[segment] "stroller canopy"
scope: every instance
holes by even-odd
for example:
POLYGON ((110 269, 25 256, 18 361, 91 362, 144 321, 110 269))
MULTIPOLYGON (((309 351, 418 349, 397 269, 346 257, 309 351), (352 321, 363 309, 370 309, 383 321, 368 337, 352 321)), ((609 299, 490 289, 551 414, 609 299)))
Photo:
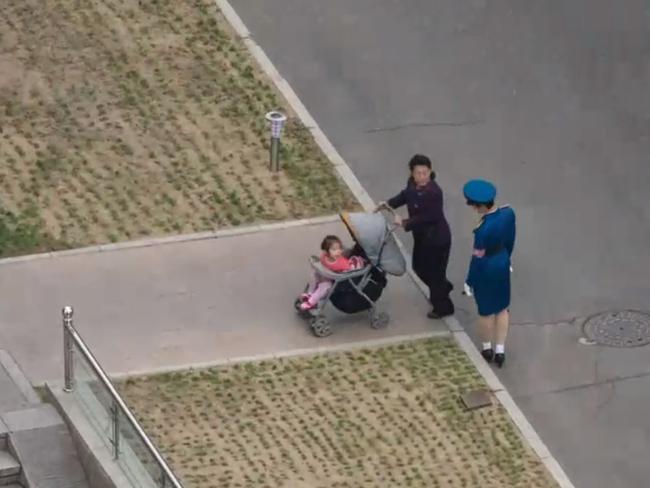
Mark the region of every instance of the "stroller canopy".
POLYGON ((341 219, 345 224, 354 240, 361 246, 372 264, 381 268, 387 273, 398 276, 404 275, 406 268, 406 264, 403 256, 391 232, 383 215, 379 213, 346 213, 340 214, 341 219))

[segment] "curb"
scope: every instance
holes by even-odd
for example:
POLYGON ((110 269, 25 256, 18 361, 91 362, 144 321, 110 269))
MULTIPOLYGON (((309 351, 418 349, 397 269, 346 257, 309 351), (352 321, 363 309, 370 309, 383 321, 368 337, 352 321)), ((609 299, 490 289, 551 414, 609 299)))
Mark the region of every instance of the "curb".
POLYGON ((304 125, 311 133, 317 144, 332 163, 340 176, 366 211, 374 210, 375 205, 372 199, 356 177, 350 168, 323 132, 290 85, 280 74, 261 47, 256 43, 246 26, 227 0, 215 0, 216 5, 233 29, 243 42, 262 69, 271 79, 304 125))
MULTIPOLYGON (((304 124, 309 129, 320 148, 331 161, 340 176, 366 211, 371 211, 376 207, 372 199, 305 107, 287 81, 283 78, 260 46, 256 43, 242 20, 227 0, 215 0, 216 5, 264 71, 271 79, 304 124)), ((529 444, 561 488, 575 488, 560 465, 555 459, 494 372, 484 361, 468 335, 455 317, 451 316, 443 319, 453 337, 469 358, 508 413, 524 438, 529 444)), ((427 289, 415 275, 409 264, 408 271, 422 293, 426 295, 427 289)), ((409 256, 400 240, 396 239, 403 254, 408 258, 409 256)))
POLYGON ((191 370, 199 370, 222 366, 252 362, 258 362, 267 360, 296 358, 300 357, 354 351, 361 349, 382 347, 426 339, 441 338, 451 338, 451 333, 443 330, 414 334, 393 336, 391 337, 352 342, 328 346, 318 346, 310 348, 302 348, 270 353, 265 353, 248 356, 243 356, 198 363, 191 363, 175 366, 156 368, 149 368, 145 370, 121 372, 110 374, 111 379, 122 379, 132 377, 142 377, 160 374, 191 370))
POLYGON ((0 259, 0 266, 44 259, 67 257, 102 252, 107 252, 141 248, 195 241, 215 239, 266 232, 278 231, 303 226, 312 226, 340 221, 338 214, 312 218, 229 228, 220 230, 153 238, 109 244, 103 244, 67 250, 36 254, 0 259))

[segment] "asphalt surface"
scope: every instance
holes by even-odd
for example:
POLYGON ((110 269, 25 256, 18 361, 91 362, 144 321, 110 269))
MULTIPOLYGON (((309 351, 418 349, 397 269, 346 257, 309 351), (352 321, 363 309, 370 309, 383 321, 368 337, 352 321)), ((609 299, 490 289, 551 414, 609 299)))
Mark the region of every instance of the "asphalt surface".
POLYGON ((456 282, 463 282, 474 215, 465 207, 460 190, 465 180, 474 176, 492 179, 500 188, 500 201, 515 206, 521 226, 517 245, 513 311, 516 322, 552 322, 609 309, 649 308, 650 282, 650 211, 645 193, 650 182, 650 48, 646 2, 625 0, 625 6, 602 0, 543 3, 508 1, 458 1, 318 0, 234 0, 233 5, 256 38, 374 198, 381 199, 398 191, 406 178, 406 163, 413 152, 422 151, 435 159, 440 182, 447 194, 448 212, 456 238, 453 273, 456 282))
MULTIPOLYGON (((465 275, 475 217, 464 204, 460 189, 467 178, 482 177, 493 180, 500 190, 500 203, 511 203, 517 212, 519 233, 514 261, 512 316, 515 324, 510 340, 508 366, 499 375, 578 488, 645 487, 650 476, 650 434, 644 412, 650 407, 648 389, 649 349, 609 349, 578 344, 583 318, 602 311, 624 309, 650 310, 650 209, 646 200, 650 176, 650 8, 647 1, 574 0, 567 2, 380 0, 233 0, 232 4, 258 42, 290 84, 374 199, 385 199, 399 190, 407 178, 406 163, 414 152, 424 152, 434 158, 439 182, 446 193, 447 211, 454 235, 450 274, 459 291, 465 275)), ((471 329, 474 305, 457 296, 460 320, 471 329)))

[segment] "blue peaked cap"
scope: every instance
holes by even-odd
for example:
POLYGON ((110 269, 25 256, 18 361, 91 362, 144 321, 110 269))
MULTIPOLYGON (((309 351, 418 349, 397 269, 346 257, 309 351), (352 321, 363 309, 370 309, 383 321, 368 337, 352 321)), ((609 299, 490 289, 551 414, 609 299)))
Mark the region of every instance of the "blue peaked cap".
POLYGON ((466 183, 463 188, 463 193, 466 199, 479 203, 483 203, 494 202, 497 192, 495 185, 490 182, 485 180, 475 179, 476 180, 471 180, 466 183))

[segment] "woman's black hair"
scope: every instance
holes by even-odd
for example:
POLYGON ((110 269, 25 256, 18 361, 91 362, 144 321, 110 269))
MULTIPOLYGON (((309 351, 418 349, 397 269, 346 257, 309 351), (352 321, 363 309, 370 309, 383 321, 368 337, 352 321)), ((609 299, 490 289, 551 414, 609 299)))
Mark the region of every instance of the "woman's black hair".
POLYGON ((466 199, 466 203, 468 206, 472 206, 476 207, 480 206, 484 206, 488 209, 491 209, 494 205, 494 201, 484 202, 480 203, 470 199, 466 199))
POLYGON ((435 171, 432 170, 432 164, 431 160, 426 155, 420 154, 416 154, 410 159, 409 164, 409 170, 413 173, 414 168, 418 166, 424 166, 433 171, 431 173, 431 180, 435 179, 435 171))
POLYGON ((323 240, 321 244, 321 250, 326 252, 330 252, 329 251, 333 244, 337 243, 342 246, 342 242, 341 242, 340 238, 334 235, 327 235, 323 240))

